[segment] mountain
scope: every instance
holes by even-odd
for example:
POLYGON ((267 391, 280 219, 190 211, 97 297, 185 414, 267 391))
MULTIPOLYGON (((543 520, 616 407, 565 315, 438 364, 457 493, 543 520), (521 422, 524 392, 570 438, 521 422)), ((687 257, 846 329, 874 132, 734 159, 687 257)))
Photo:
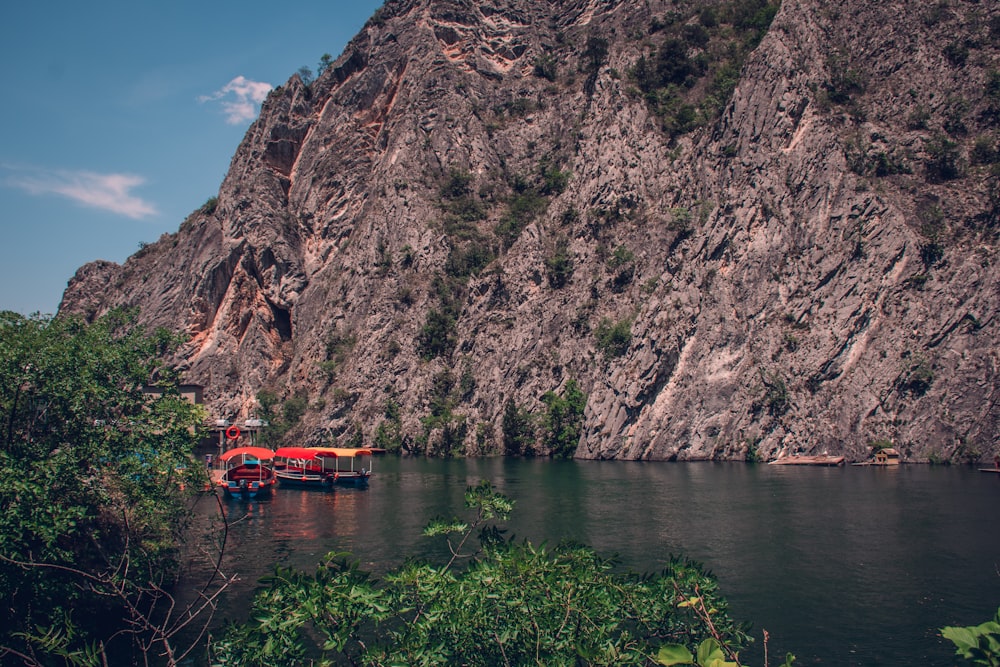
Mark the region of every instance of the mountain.
POLYGON ((184 331, 190 338, 177 359, 187 381, 203 384, 214 415, 240 418, 266 411, 288 429, 285 438, 306 444, 362 438, 431 454, 551 453, 557 431, 579 458, 750 460, 826 452, 864 460, 875 444, 893 443, 907 460, 970 460, 998 451, 1000 129, 1000 5, 969 0, 862 2, 720 0, 698 3, 645 0, 390 0, 314 81, 293 77, 271 93, 235 155, 217 197, 122 264, 95 263, 82 267, 69 283, 59 310, 93 317, 116 306, 139 306, 143 323, 184 331))

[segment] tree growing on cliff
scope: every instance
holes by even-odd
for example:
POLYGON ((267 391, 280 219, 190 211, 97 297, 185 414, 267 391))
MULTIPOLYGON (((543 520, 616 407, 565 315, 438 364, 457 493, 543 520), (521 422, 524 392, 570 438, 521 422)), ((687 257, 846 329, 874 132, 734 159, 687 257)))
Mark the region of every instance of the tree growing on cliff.
POLYGON ((523 407, 519 407, 513 399, 508 399, 505 406, 501 425, 504 449, 504 454, 508 456, 530 456, 534 454, 535 432, 533 414, 523 407))
POLYGON ((0 662, 12 655, 25 664, 80 664, 159 643, 158 650, 171 654, 169 641, 146 612, 155 608, 177 565, 176 539, 185 519, 183 488, 205 483, 203 467, 190 465, 204 413, 179 395, 173 373, 161 361, 178 340, 162 330, 149 335, 136 325, 134 313, 115 311, 89 325, 76 318, 25 317, 9 312, 0 313, 0 589, 5 594, 0 610, 0 662), (143 390, 150 382, 158 386, 154 394, 143 390), (120 640, 101 644, 114 633, 120 640))
POLYGON ((572 458, 579 443, 582 431, 584 409, 587 398, 575 380, 569 379, 561 395, 549 391, 541 398, 547 407, 544 421, 545 425, 545 443, 551 455, 556 458, 572 458))

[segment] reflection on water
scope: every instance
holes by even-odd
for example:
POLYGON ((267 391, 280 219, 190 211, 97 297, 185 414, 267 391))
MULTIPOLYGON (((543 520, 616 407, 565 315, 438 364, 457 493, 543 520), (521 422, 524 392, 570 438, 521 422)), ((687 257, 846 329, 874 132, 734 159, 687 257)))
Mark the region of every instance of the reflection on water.
MULTIPOLYGON (((937 628, 951 624, 976 624, 991 618, 1000 602, 1000 531, 996 531, 1000 477, 958 467, 902 466, 898 468, 817 468, 732 464, 508 460, 432 460, 385 457, 368 488, 338 488, 331 492, 279 487, 270 499, 224 501, 233 524, 223 570, 241 575, 242 582, 227 594, 223 618, 243 619, 255 581, 278 563, 312 571, 326 552, 351 551, 364 568, 380 574, 400 564, 406 555, 439 560, 447 549, 441 538, 423 538, 422 529, 432 517, 462 515, 465 489, 485 478, 516 502, 507 535, 551 545, 565 539, 585 543, 605 555, 618 554, 623 566, 636 571, 658 571, 673 554, 685 554, 702 562, 717 575, 736 619, 753 621, 758 643, 745 657, 750 664, 762 664, 761 628, 771 634, 770 656, 796 653, 799 665, 951 665, 952 648, 937 636, 937 628)), ((195 563, 187 576, 194 586, 207 569, 195 563)), ((205 522, 212 515, 210 502, 199 505, 205 522)))

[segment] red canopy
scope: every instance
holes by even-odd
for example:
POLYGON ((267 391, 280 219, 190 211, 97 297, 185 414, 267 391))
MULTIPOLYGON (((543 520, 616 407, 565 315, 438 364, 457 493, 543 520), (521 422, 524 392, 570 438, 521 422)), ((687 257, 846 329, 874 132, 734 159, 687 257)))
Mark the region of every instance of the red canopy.
POLYGON ((238 447, 225 452, 219 457, 223 462, 227 462, 236 457, 242 457, 245 459, 269 460, 274 458, 275 452, 269 449, 261 447, 238 447))
POLYGON ((279 449, 273 454, 278 458, 305 460, 314 460, 318 458, 335 458, 337 454, 333 451, 328 449, 313 449, 302 447, 284 447, 279 449))

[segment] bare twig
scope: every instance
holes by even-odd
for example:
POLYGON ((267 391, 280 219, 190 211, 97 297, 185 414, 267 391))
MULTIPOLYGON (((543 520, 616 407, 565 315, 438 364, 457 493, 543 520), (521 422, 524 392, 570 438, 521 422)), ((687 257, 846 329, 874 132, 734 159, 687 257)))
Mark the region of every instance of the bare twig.
MULTIPOLYGON (((220 596, 239 577, 223 575, 221 568, 228 540, 229 524, 224 508, 216 494, 216 499, 223 522, 222 538, 209 578, 197 593, 197 598, 178 613, 175 598, 151 576, 145 585, 132 584, 128 579, 132 564, 129 549, 128 513, 123 511, 125 525, 126 543, 120 560, 103 573, 95 573, 60 564, 15 560, 0 553, 0 560, 27 569, 47 569, 71 574, 86 582, 88 589, 95 594, 118 599, 128 615, 127 626, 116 632, 112 637, 131 635, 142 650, 144 663, 149 664, 150 654, 156 647, 160 647, 159 657, 165 658, 168 667, 175 667, 201 644, 214 617, 220 596), (197 621, 202 624, 188 646, 181 651, 174 644, 176 637, 197 621)), ((42 664, 32 657, 8 647, 0 647, 0 657, 8 655, 20 658, 26 665, 33 666, 42 664)), ((100 653, 103 664, 107 665, 107 655, 102 642, 100 653)))
MULTIPOLYGON (((710 614, 705 604, 704 598, 700 591, 699 586, 695 584, 694 589, 696 604, 692 605, 688 605, 705 624, 708 628, 709 632, 729 658, 739 666, 742 664, 739 660, 738 655, 728 644, 723 638, 715 626, 710 614)), ((674 588, 678 596, 687 600, 688 598, 684 596, 676 582, 674 582, 674 588)))

